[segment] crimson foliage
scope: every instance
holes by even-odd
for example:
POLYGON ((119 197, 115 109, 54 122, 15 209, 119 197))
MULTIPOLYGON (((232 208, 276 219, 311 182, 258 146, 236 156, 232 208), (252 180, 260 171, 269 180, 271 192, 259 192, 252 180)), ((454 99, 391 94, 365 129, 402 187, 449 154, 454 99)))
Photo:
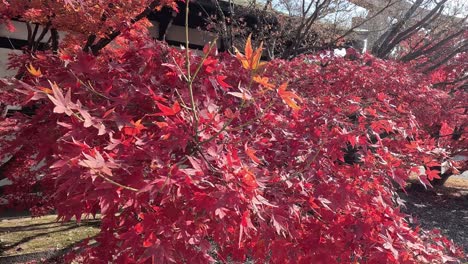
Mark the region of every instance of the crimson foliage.
MULTIPOLYGON (((131 30, 120 36, 119 45, 102 50, 101 56, 92 56, 71 45, 56 55, 46 52, 12 58, 12 65, 28 65, 29 74, 22 80, 4 80, 0 93, 1 101, 35 107, 35 114, 30 116, 19 113, 2 121, 0 160, 13 155, 15 160, 5 165, 4 173, 14 183, 4 191, 11 204, 31 206, 37 214, 55 209, 62 221, 102 213, 102 226, 95 244, 84 243, 78 260, 87 263, 173 263, 243 262, 249 259, 262 263, 431 263, 457 262, 463 253, 444 237, 434 231, 428 232, 410 224, 410 217, 402 213, 394 184, 404 185, 410 173, 416 173, 425 185, 439 174, 429 169, 450 155, 444 146, 451 144, 443 135, 450 135, 466 121, 466 115, 453 106, 449 111, 458 118, 443 118, 444 103, 455 102, 453 93, 433 89, 428 78, 401 64, 376 59, 368 55, 339 58, 327 55, 302 57, 291 61, 260 62, 261 48, 253 50, 248 40, 244 53, 235 57, 228 54, 218 55, 207 46, 202 55, 170 48, 131 30), (419 170, 420 164, 429 168, 423 175, 419 170), (439 138, 430 134, 436 128, 439 138)), ((467 139, 462 135, 456 142, 462 142, 467 139)))

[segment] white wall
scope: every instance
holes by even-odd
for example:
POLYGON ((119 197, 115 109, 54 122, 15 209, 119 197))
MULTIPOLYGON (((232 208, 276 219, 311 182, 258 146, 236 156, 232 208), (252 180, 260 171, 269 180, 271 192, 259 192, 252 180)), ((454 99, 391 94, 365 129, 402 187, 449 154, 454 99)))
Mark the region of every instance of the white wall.
MULTIPOLYGON (((192 44, 203 46, 207 43, 215 39, 215 35, 209 32, 196 29, 192 28, 189 28, 189 43, 192 44)), ((175 25, 171 25, 171 27, 167 29, 166 40, 176 41, 180 42, 185 43, 185 27, 175 25)), ((155 21, 150 22, 154 25, 149 30, 152 37, 157 38, 159 33, 159 23, 155 21)))
MULTIPOLYGON (((28 35, 26 24, 22 22, 13 21, 13 25, 17 29, 13 32, 9 32, 4 25, 0 25, 0 37, 12 38, 15 39, 26 40, 28 35)), ((189 28, 189 42, 196 45, 203 46, 214 39, 215 35, 210 32, 189 28)), ((8 58, 8 54, 12 52, 20 53, 22 51, 4 48, 0 48, 0 77, 8 77, 14 75, 15 72, 6 70, 8 58)), ((166 40, 177 41, 185 44, 185 28, 181 26, 173 25, 168 29, 166 40)), ((149 29, 150 33, 154 38, 158 37, 159 22, 153 21, 152 22, 154 26, 149 29)), ((50 36, 50 32, 48 32, 43 39, 44 42, 48 40, 50 36)), ((41 33, 43 28, 40 25, 37 36, 41 33)), ((65 35, 64 31, 59 33, 61 37, 65 35)), ((34 30, 34 26, 32 26, 32 30, 34 30)))
MULTIPOLYGON (((25 23, 23 22, 14 21, 11 23, 15 26, 15 31, 13 32, 8 31, 6 27, 4 25, 0 25, 0 36, 2 37, 6 37, 26 40, 27 38, 27 27, 25 23)), ((44 36, 43 40, 46 41, 48 40, 50 36, 50 32, 49 32, 44 36)), ((37 37, 41 34, 43 27, 39 26, 38 30, 37 37)), ((33 31, 34 29, 34 25, 32 25, 31 27, 33 31)))
MULTIPOLYGON (((28 33, 27 28, 25 23, 21 22, 13 21, 13 24, 16 30, 13 32, 8 31, 4 25, 0 25, 0 37, 23 40, 27 40, 28 33)), ((0 48, 0 77, 10 77, 17 73, 15 71, 7 70, 8 54, 14 53, 19 54, 21 53, 21 50, 16 49, 20 47, 17 47, 12 46, 8 48, 0 48)), ((50 38, 50 31, 44 36, 43 40, 46 41, 50 38)), ((39 26, 37 34, 37 38, 41 34, 43 27, 39 26)), ((34 24, 31 29, 34 30, 34 24)))
POLYGON ((21 54, 20 53, 22 52, 18 50, 15 50, 0 48, 0 78, 6 77, 10 77, 15 75, 17 71, 7 70, 8 54, 13 53, 21 54))

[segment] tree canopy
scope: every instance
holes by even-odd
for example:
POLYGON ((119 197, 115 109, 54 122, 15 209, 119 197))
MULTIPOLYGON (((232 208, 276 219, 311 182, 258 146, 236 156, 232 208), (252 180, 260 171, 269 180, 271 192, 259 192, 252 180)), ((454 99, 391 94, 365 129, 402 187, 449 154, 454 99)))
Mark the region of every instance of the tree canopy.
POLYGON ((18 17, 30 23, 43 23, 53 29, 71 33, 51 49, 24 53, 10 58, 10 65, 23 73, 15 78, 0 79, 0 97, 3 102, 31 109, 31 113, 17 112, 0 119, 0 157, 2 172, 13 184, 5 187, 2 198, 8 201, 7 207, 28 208, 38 215, 55 210, 62 221, 102 214, 101 230, 93 243, 86 239, 68 260, 86 263, 208 263, 216 261, 242 263, 248 260, 264 263, 458 263, 464 256, 462 250, 438 232, 419 228, 410 216, 403 214, 396 189, 404 188, 410 174, 415 174, 426 187, 440 174, 432 168, 446 161, 454 172, 463 165, 451 158, 466 149, 466 91, 451 83, 435 88, 450 70, 426 74, 409 64, 385 60, 349 49, 345 57, 336 57, 329 53, 299 56, 291 60, 262 61, 263 47, 253 45, 249 36, 241 52, 217 54, 214 42, 207 44, 201 54, 185 49, 176 49, 150 38, 146 13, 163 5, 175 6, 172 1, 131 1, 123 2, 90 1, 5 1, 0 13, 5 21, 18 17))

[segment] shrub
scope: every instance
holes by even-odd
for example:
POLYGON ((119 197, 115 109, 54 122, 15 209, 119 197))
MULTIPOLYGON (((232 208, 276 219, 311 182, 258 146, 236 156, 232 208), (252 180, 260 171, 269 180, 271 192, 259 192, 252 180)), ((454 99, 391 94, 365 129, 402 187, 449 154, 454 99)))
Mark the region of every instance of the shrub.
MULTIPOLYGON (((215 54, 213 45, 205 47, 203 55, 173 49, 130 30, 117 40, 121 45, 105 48, 97 57, 70 46, 56 55, 51 52, 36 53, 35 57, 24 55, 12 59, 12 65, 28 64, 28 74, 21 80, 4 80, 0 97, 22 105, 35 107, 34 115, 29 116, 18 113, 1 121, 10 125, 1 139, 1 156, 14 155, 15 159, 4 171, 14 184, 5 191, 8 198, 33 206, 35 212, 42 213, 54 208, 62 221, 102 213, 101 231, 94 246, 84 242, 78 260, 87 263, 157 263, 244 262, 248 259, 261 263, 433 263, 456 262, 463 253, 439 233, 421 230, 409 224, 408 216, 400 212, 394 181, 403 187, 411 171, 419 173, 419 165, 430 167, 445 153, 422 125, 429 112, 437 113, 447 92, 432 89, 425 77, 401 64, 376 59, 368 55, 340 58, 324 55, 302 57, 289 61, 260 62, 261 48, 254 50, 248 39, 243 55, 215 54), (40 196, 30 195, 36 188, 42 191, 40 196)), ((426 184, 439 174, 428 169, 419 179, 426 184)), ((450 130, 453 124, 448 123, 444 128, 450 130)))

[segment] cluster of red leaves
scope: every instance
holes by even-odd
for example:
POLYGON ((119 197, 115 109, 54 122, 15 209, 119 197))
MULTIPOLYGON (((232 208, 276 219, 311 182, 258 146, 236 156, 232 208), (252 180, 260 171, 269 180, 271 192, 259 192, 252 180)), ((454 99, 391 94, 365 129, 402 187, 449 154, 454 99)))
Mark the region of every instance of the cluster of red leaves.
MULTIPOLYGON (((92 34, 99 38, 105 36, 113 31, 128 28, 131 24, 128 18, 134 17, 141 13, 145 8, 151 4, 155 0, 138 0, 116 1, 88 0, 62 0, 58 1, 42 0, 23 0, 7 1, 3 0, 0 6, 0 22, 4 22, 11 31, 16 30, 11 23, 11 19, 17 19, 28 22, 41 24, 49 28, 55 28, 67 32, 73 32, 72 38, 76 38, 82 35, 86 37, 92 34)), ((171 0, 159 0, 155 6, 158 10, 164 6, 169 6, 176 9, 177 5, 175 1, 171 0)))
MULTIPOLYGON (((424 231, 410 225, 409 217, 401 213, 393 182, 404 185, 410 173, 420 174, 418 166, 433 167, 466 146, 463 90, 437 90, 432 88, 430 79, 402 65, 365 56, 352 55, 347 58, 312 56, 286 61, 260 62, 262 48, 252 49, 249 38, 244 52, 234 57, 227 54, 216 55, 208 46, 201 56, 189 52, 190 66, 187 70, 186 53, 149 40, 145 22, 133 24, 126 18, 137 16, 151 1, 142 0, 113 2, 90 0, 39 1, 9 1, 0 7, 1 20, 17 17, 71 32, 62 42, 58 56, 47 52, 12 57, 9 64, 15 68, 25 67, 29 73, 23 80, 1 80, 0 98, 3 103, 34 107, 34 115, 16 114, 0 121, 0 165, 3 173, 13 184, 4 188, 2 197, 15 207, 33 206, 33 211, 41 215, 54 207, 62 220, 102 213, 102 226, 95 245, 84 244, 80 260, 85 263, 175 263, 244 262, 247 258, 261 263, 432 263, 456 262, 463 253, 438 233, 424 231), (82 45, 93 35, 100 39, 117 30, 121 32, 114 46, 103 49, 97 57, 82 52, 82 45), (462 129, 461 138, 449 140, 455 129, 462 129)), ((425 185, 438 174, 431 169, 419 178, 425 185)), ((171 5, 174 1, 160 1, 160 5, 171 5)))
MULTIPOLYGON (((241 262, 251 259, 259 263, 432 263, 456 262, 462 254, 453 244, 439 234, 412 227, 398 206, 393 180, 403 186, 410 172, 416 172, 419 165, 431 166, 444 152, 439 150, 436 141, 421 126, 427 112, 434 113, 443 107, 433 96, 443 96, 443 92, 432 89, 417 75, 401 65, 376 59, 369 56, 344 58, 322 56, 304 57, 289 61, 260 62, 259 50, 254 51, 248 41, 245 53, 237 58, 227 54, 216 55, 207 48, 202 56, 190 54, 193 95, 188 88, 185 53, 145 39, 126 46, 113 48, 111 61, 106 53, 98 57, 79 52, 72 56, 38 55, 28 68, 30 73, 23 81, 5 80, 0 97, 10 97, 14 90, 24 95, 17 103, 37 106, 36 114, 30 116, 16 115, 1 122, 14 122, 1 141, 0 159, 15 154, 15 164, 4 172, 13 182, 30 186, 45 185, 38 205, 54 207, 62 220, 102 213, 102 223, 96 246, 83 245, 82 261, 86 263, 144 263, 149 260, 158 263, 207 263, 215 260, 241 262)), ((435 174, 428 170, 426 175, 419 176, 426 185, 435 174)), ((6 193, 26 193, 13 185, 6 193)))

